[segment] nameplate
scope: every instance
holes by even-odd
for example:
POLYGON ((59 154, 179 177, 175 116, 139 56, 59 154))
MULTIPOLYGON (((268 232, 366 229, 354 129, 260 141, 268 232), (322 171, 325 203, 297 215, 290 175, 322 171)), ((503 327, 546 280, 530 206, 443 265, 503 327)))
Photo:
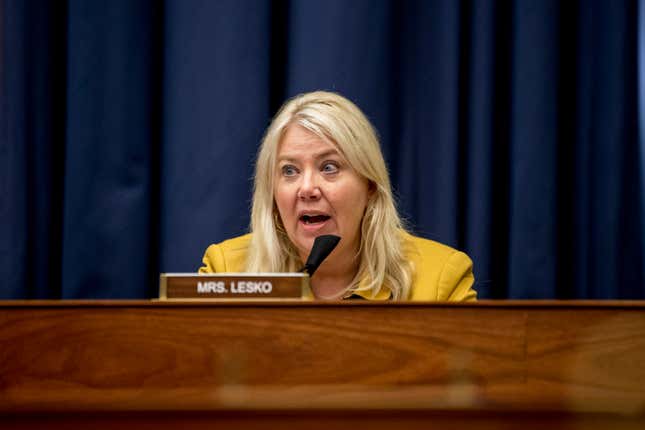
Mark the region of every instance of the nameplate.
POLYGON ((208 274, 186 273, 165 273, 160 275, 160 299, 188 299, 192 300, 209 299, 301 299, 309 295, 309 275, 302 273, 230 273, 208 274))

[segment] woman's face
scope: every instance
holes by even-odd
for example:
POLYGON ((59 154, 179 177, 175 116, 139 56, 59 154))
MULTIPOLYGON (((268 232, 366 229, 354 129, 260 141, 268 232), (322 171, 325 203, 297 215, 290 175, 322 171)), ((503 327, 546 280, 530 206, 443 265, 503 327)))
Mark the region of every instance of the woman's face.
POLYGON ((352 258, 359 248, 361 223, 369 197, 369 188, 368 181, 357 173, 345 160, 331 142, 323 139, 299 125, 290 125, 287 130, 278 148, 275 187, 275 201, 288 236, 299 252, 301 259, 306 260, 316 237, 325 234, 334 234, 342 238, 332 255, 352 258))

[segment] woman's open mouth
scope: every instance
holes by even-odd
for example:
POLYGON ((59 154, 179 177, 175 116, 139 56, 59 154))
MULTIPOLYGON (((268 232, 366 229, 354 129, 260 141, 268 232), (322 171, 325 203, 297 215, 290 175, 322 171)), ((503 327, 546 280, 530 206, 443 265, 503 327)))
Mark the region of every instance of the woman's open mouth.
POLYGON ((331 216, 323 215, 304 215, 300 217, 301 221, 308 225, 315 224, 323 223, 328 220, 331 216))
POLYGON ((302 228, 306 231, 317 231, 323 228, 331 217, 329 215, 321 214, 302 214, 299 218, 302 228))

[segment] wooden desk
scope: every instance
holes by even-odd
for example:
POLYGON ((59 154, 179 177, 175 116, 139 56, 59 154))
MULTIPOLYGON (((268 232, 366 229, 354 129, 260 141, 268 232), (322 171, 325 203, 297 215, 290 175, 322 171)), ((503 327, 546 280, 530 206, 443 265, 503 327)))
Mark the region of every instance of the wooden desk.
POLYGON ((482 301, 476 304, 383 304, 363 302, 321 303, 219 303, 127 301, 0 301, 0 428, 108 428, 115 425, 125 428, 210 428, 215 424, 252 428, 265 424, 309 428, 392 427, 427 428, 429 422, 445 428, 545 428, 645 428, 645 302, 614 302, 482 301))

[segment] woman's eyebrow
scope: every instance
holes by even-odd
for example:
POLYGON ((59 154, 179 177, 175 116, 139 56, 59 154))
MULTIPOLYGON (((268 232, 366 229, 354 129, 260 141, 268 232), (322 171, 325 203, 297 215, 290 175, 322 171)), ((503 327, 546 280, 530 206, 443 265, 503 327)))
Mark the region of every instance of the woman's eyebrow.
POLYGON ((314 158, 318 159, 325 158, 332 155, 339 155, 338 151, 334 149, 330 149, 319 154, 314 158))
POLYGON ((297 161, 296 158, 293 157, 288 155, 283 155, 285 156, 279 156, 277 160, 279 162, 286 161, 290 162, 294 162, 297 161))
MULTIPOLYGON (((318 154, 314 154, 314 158, 316 159, 320 159, 328 157, 332 155, 340 156, 340 155, 338 151, 334 149, 330 149, 325 151, 318 154)), ((279 156, 277 161, 279 162, 286 161, 293 162, 298 161, 298 157, 291 154, 285 154, 280 156, 279 156)))

